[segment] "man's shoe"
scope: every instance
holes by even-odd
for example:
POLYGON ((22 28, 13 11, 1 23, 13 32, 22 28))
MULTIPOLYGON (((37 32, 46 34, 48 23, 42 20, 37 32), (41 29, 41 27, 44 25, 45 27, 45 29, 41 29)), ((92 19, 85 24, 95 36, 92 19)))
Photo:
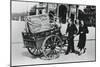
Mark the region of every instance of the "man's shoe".
POLYGON ((69 53, 70 52, 65 52, 65 55, 68 55, 69 53))
POLYGON ((71 53, 75 53, 77 51, 73 50, 72 49, 71 53))

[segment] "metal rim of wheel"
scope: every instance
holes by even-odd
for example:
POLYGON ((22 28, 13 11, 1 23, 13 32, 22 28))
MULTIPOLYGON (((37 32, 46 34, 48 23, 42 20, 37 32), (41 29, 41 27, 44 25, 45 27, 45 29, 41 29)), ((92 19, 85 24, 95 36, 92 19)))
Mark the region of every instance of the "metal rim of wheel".
POLYGON ((41 49, 33 48, 29 48, 31 47, 27 48, 30 54, 34 56, 40 56, 42 53, 41 49))
POLYGON ((46 38, 43 43, 42 46, 42 50, 44 57, 46 57, 48 59, 53 59, 57 57, 57 54, 58 56, 61 51, 62 47, 62 41, 60 37, 56 35, 51 35, 47 37, 46 38))

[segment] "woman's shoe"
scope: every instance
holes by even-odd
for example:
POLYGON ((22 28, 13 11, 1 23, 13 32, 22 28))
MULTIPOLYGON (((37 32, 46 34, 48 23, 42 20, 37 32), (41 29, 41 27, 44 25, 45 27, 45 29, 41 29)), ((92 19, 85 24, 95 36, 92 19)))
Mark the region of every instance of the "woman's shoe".
POLYGON ((83 55, 86 51, 86 48, 82 49, 84 50, 83 53, 83 55))

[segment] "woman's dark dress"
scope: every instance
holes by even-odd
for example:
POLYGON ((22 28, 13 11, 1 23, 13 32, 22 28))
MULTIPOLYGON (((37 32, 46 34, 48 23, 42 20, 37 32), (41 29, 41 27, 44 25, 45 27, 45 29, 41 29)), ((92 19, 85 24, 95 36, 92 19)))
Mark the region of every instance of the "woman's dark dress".
POLYGON ((86 25, 82 26, 80 24, 79 29, 79 34, 78 32, 79 36, 79 42, 77 47, 81 50, 84 49, 86 41, 86 33, 88 33, 88 29, 86 25))

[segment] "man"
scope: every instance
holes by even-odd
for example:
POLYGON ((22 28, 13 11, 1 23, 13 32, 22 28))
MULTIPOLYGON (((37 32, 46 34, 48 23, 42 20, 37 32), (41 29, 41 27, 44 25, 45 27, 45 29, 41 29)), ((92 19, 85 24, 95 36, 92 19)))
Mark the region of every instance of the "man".
POLYGON ((68 38, 68 48, 66 52, 65 51, 66 56, 70 51, 73 53, 75 53, 74 44, 74 36, 76 35, 73 35, 77 33, 77 29, 75 25, 76 24, 74 24, 72 19, 69 19, 68 22, 69 23, 67 29, 66 34, 67 32, 68 38))

